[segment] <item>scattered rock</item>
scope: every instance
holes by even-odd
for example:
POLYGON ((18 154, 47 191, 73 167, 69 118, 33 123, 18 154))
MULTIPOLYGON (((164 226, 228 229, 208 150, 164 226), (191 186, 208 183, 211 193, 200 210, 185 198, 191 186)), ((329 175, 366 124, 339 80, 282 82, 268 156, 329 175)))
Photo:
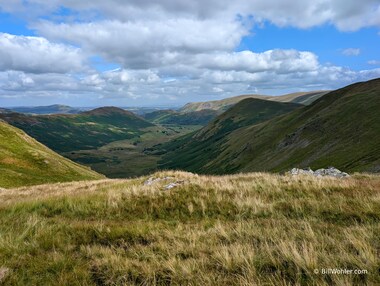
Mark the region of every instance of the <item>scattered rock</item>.
POLYGON ((9 274, 10 270, 9 268, 4 267, 0 267, 0 283, 2 283, 9 274))
POLYGON ((0 193, 2 191, 6 191, 6 189, 0 187, 0 193))
POLYGON ((314 173, 310 168, 306 169, 302 169, 294 168, 289 171, 289 173, 292 175, 297 175, 304 174, 313 175, 314 173))
POLYGON ((349 177, 349 174, 345 172, 343 172, 334 167, 329 167, 326 169, 322 168, 315 171, 309 168, 307 169, 301 169, 295 168, 291 169, 288 173, 292 175, 298 175, 302 174, 311 175, 319 177, 326 176, 331 176, 339 178, 348 177, 349 177))
POLYGON ((330 167, 326 169, 319 169, 314 172, 314 175, 317 176, 326 176, 343 177, 349 177, 349 174, 345 173, 347 172, 342 172, 339 170, 333 167, 330 167))
POLYGON ((178 186, 180 184, 175 183, 171 183, 165 186, 164 187, 165 190, 168 190, 178 186))
POLYGON ((177 181, 172 183, 171 183, 165 186, 164 187, 165 190, 168 190, 178 186, 184 183, 184 181, 177 181))
POLYGON ((157 182, 160 182, 161 181, 173 179, 173 177, 169 177, 159 178, 150 177, 149 179, 144 182, 144 185, 148 185, 149 186, 157 182))
MULTIPOLYGON (((173 180, 176 178, 172 177, 167 176, 169 177, 159 178, 151 177, 143 183, 144 185, 149 186, 150 186, 156 183, 169 180, 173 180)), ((178 186, 184 183, 184 180, 178 180, 165 185, 164 188, 164 190, 168 190, 178 186)))

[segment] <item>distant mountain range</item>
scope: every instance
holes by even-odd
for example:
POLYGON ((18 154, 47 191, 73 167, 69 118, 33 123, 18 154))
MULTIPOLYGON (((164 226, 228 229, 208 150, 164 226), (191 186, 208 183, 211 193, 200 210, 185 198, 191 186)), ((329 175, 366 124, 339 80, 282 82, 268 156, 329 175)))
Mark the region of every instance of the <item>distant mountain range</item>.
POLYGON ((160 110, 144 114, 143 117, 150 122, 157 124, 169 124, 192 125, 205 125, 213 119, 241 101, 247 99, 258 99, 279 102, 286 102, 297 103, 303 105, 307 105, 327 93, 327 91, 314 91, 312 92, 303 92, 288 94, 280 96, 252 95, 245 95, 237 96, 215 101, 188 103, 180 109, 176 111, 172 110, 160 110))
POLYGON ((0 114, 3 113, 9 113, 14 112, 12 110, 4 108, 0 108, 0 114))
POLYGON ((312 167, 313 169, 332 165, 344 171, 359 171, 380 172, 380 166, 380 122, 378 114, 380 107, 380 79, 356 84, 331 92, 322 91, 290 94, 276 97, 255 95, 242 96, 216 101, 188 104, 180 110, 163 110, 147 113, 141 117, 127 110, 115 107, 103 107, 74 114, 31 114, 17 113, 8 109, 0 109, 0 119, 20 129, 58 153, 114 177, 129 176, 137 176, 156 169, 181 169, 199 173, 219 174, 254 171, 284 171, 294 167, 312 167))
POLYGON ((244 100, 218 117, 201 130, 161 146, 167 153, 161 161, 161 167, 167 169, 182 169, 197 172, 218 174, 253 171, 284 171, 292 167, 307 167, 318 168, 332 165, 346 171, 363 171, 380 172, 380 78, 367 82, 354 84, 338 90, 327 93, 308 106, 297 108, 290 112, 270 119, 266 117, 264 121, 249 122, 253 118, 258 117, 262 109, 252 107, 262 101, 244 100), (238 115, 243 124, 235 124, 235 119, 238 115), (247 112, 237 111, 237 107, 247 112))
POLYGON ((103 178, 103 176, 91 170, 87 167, 81 166, 57 154, 32 138, 22 131, 0 120, 0 187, 14 187, 39 184, 47 183, 96 179, 103 178))
POLYGON ((72 107, 65 105, 56 104, 54 105, 45 106, 25 107, 13 107, 8 109, 14 112, 30 114, 76 114, 81 112, 84 111, 83 108, 78 108, 72 107))
POLYGON ((328 92, 329 91, 313 91, 311 92, 302 92, 287 94, 279 96, 257 95, 259 94, 247 95, 242 95, 218 100, 202 102, 197 102, 189 103, 182 107, 179 111, 184 113, 198 111, 206 109, 216 110, 220 112, 220 113, 225 111, 232 106, 237 103, 244 99, 251 98, 280 102, 291 102, 306 105, 310 104, 328 92))

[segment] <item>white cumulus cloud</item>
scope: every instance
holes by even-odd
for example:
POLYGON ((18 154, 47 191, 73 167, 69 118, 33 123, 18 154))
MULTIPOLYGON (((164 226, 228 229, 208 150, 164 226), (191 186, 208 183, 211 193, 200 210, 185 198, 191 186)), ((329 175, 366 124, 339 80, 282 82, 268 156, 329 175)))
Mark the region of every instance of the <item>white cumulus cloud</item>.
POLYGON ((0 70, 17 70, 35 73, 62 73, 74 71, 79 71, 84 69, 85 58, 80 49, 62 44, 53 43, 42 37, 34 37, 18 36, 5 33, 0 33, 0 70))

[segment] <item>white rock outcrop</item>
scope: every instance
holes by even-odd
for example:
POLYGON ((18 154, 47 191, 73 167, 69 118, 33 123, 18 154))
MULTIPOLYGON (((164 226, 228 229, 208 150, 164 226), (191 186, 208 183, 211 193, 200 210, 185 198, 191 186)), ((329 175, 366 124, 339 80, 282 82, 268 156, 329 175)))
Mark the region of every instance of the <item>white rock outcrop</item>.
POLYGON ((288 173, 288 174, 295 175, 312 175, 318 177, 326 176, 330 176, 340 178, 349 177, 349 173, 343 172, 334 167, 329 167, 325 169, 323 168, 314 171, 310 168, 306 169, 292 168, 288 173))

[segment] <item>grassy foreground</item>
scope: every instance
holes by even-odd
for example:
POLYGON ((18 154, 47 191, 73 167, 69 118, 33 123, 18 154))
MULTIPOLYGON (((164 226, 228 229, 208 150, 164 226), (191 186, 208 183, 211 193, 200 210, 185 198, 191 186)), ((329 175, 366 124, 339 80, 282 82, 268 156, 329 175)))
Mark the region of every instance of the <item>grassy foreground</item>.
POLYGON ((242 174, 218 177, 197 175, 181 172, 163 172, 152 175, 156 177, 173 177, 148 186, 143 184, 147 177, 130 180, 106 180, 47 185, 0 191, 0 278, 5 285, 379 285, 380 249, 380 177, 371 175, 356 175, 347 179, 281 176, 260 173, 242 174), (314 274, 324 268, 355 269, 367 270, 368 274, 334 275, 314 274), (179 182, 179 186, 166 190, 164 186, 172 182, 179 182))

